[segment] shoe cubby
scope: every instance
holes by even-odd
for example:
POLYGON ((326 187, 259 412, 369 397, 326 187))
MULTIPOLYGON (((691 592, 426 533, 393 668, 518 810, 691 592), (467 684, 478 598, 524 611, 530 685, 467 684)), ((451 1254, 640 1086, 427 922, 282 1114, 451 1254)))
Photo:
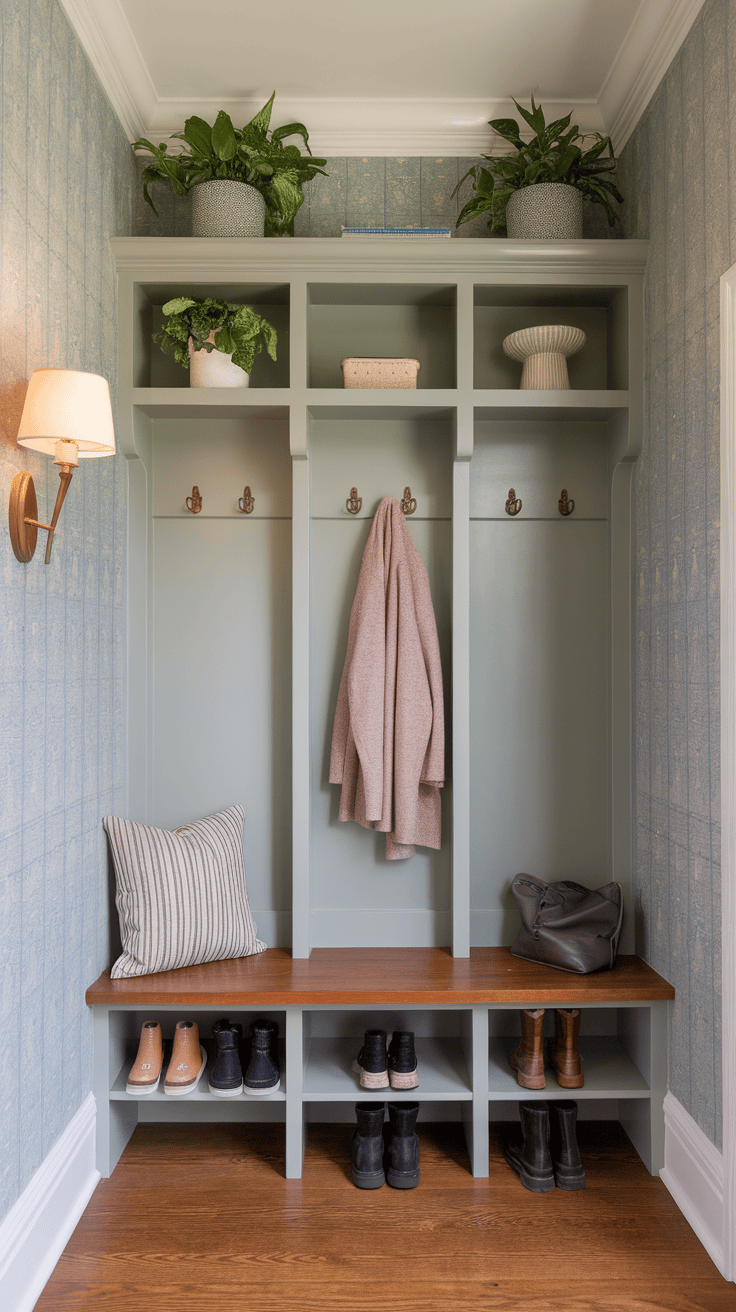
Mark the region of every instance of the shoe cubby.
POLYGON ((567 360, 571 390, 600 391, 626 391, 628 387, 628 310, 626 289, 621 287, 562 287, 475 285, 474 290, 473 321, 473 372, 475 389, 519 389, 522 364, 504 354, 503 343, 505 338, 518 330, 535 326, 561 324, 581 329, 587 334, 584 346, 567 360))
POLYGON ((303 1015, 303 1098, 306 1103, 372 1101, 467 1102, 472 1099, 472 1027, 470 1013, 461 1011, 390 1011, 360 1012, 305 1011, 303 1015), (419 1087, 405 1091, 389 1087, 378 1090, 362 1088, 359 1074, 352 1072, 352 1064, 362 1046, 364 1033, 369 1029, 384 1029, 389 1043, 394 1029, 414 1032, 419 1087))
MULTIPOLYGON (((488 1120, 523 1097, 505 1063, 521 1006, 578 1005, 586 1011, 583 1041, 589 1077, 580 1106, 617 1114, 652 1170, 661 1166, 667 986, 634 953, 631 842, 631 477, 642 439, 642 300, 646 242, 549 243, 385 241, 123 238, 112 241, 118 270, 119 340, 118 431, 129 474, 127 685, 130 819, 171 828, 239 802, 245 807, 245 862, 250 908, 268 951, 260 956, 90 989, 96 1020, 96 1076, 102 1164, 109 1172, 140 1113, 117 1082, 135 1044, 125 1016, 154 1004, 154 1014, 284 1015, 284 1096, 251 1115, 284 1117, 286 1174, 298 1177, 309 1118, 350 1118, 363 1093, 350 1069, 367 1027, 416 1031, 422 1115, 463 1120, 474 1174, 488 1170, 488 1120), (446 758, 441 850, 420 849, 409 861, 385 861, 383 835, 338 821, 340 787, 328 782, 332 728, 361 556, 379 500, 408 490, 416 506, 405 522, 430 576, 444 675, 446 758), (519 923, 510 882, 523 869, 543 878, 622 883, 626 908, 620 962, 607 979, 573 978, 519 962, 508 953, 519 923), (253 304, 278 327, 279 362, 258 356, 249 389, 196 389, 151 340, 164 301, 185 291, 253 304), (584 329, 587 343, 569 362, 571 390, 520 391, 521 365, 503 355, 502 338, 520 327, 557 321, 584 329), (344 389, 340 361, 350 355, 419 358, 418 389, 344 389), (203 498, 200 514, 185 505, 195 486, 203 498), (249 514, 238 505, 247 486, 255 502, 249 514), (511 487, 519 514, 505 510, 511 487), (559 513, 564 488, 572 514, 559 513)), ((214 1117, 214 1101, 160 1098, 146 1114, 214 1117)))
POLYGON ((311 283, 308 288, 308 388, 343 389, 341 359, 359 357, 413 358, 420 361, 416 390, 453 389, 456 385, 456 287, 451 284, 416 283, 338 282, 311 283))

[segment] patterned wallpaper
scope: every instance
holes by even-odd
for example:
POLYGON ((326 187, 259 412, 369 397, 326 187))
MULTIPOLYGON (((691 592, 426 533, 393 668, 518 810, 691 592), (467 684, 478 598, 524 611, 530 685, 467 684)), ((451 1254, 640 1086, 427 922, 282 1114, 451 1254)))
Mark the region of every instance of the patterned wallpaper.
POLYGON ((48 365, 103 373, 115 386, 116 368, 114 268, 107 237, 130 232, 134 169, 128 143, 56 0, 2 0, 2 33, 0 385, 0 580, 2 693, 0 697, 0 850, 3 854, 0 884, 0 1219, 10 1208, 92 1087, 92 1028, 83 990, 109 962, 107 864, 99 818, 124 806, 126 468, 123 456, 84 462, 71 484, 48 568, 43 562, 44 533, 32 563, 16 562, 7 531, 7 500, 14 473, 29 469, 36 480, 40 518, 51 514, 59 477, 50 460, 14 445, 27 381, 33 368, 48 365))
MULTIPOLYGON (((295 235, 303 237, 341 237, 342 226, 452 226, 452 236, 489 238, 487 220, 482 216, 456 230, 454 225, 461 208, 470 195, 470 183, 466 181, 457 197, 452 196, 453 191, 470 166, 483 161, 477 158, 418 157, 334 157, 326 160, 327 178, 319 175, 304 187, 305 200, 295 219, 295 235)), ((154 183, 150 190, 159 215, 143 200, 140 189, 136 191, 133 235, 191 236, 190 197, 177 198, 163 183, 154 183)), ((585 205, 584 236, 600 238, 623 234, 611 232, 601 207, 585 205)), ((135 157, 139 175, 150 156, 135 157)))
POLYGON ((646 404, 643 454, 635 469, 636 559, 636 908, 639 951, 674 984, 677 995, 670 1021, 669 1087, 715 1145, 721 1146, 721 1050, 719 656, 719 278, 736 258, 736 213, 729 170, 736 118, 736 84, 728 76, 736 58, 736 2, 709 0, 623 153, 620 165, 620 188, 627 199, 626 236, 649 237, 651 245, 646 294, 646 404))

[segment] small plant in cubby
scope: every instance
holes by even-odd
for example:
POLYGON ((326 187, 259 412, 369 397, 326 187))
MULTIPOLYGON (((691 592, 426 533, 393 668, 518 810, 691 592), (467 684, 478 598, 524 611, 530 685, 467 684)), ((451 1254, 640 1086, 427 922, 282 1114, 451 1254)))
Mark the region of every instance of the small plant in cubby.
POLYGON ((182 296, 170 300, 161 307, 166 321, 159 332, 154 333, 153 340, 179 364, 190 370, 190 387, 247 387, 255 356, 265 348, 271 359, 276 361, 277 335, 275 328, 251 306, 233 304, 213 297, 197 298, 182 296))

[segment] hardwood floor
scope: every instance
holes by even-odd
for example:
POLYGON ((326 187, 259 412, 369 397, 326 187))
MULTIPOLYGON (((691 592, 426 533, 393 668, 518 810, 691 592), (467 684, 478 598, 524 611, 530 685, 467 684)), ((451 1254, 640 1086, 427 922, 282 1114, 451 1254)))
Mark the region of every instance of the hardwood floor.
POLYGON ((111 1179, 101 1181, 37 1306, 37 1312, 103 1308, 112 1312, 194 1312, 211 1308, 219 1312, 440 1312, 472 1310, 561 1312, 736 1312, 736 1284, 725 1283, 660 1181, 649 1176, 618 1125, 587 1122, 578 1128, 588 1184, 583 1192, 534 1195, 525 1190, 503 1160, 501 1145, 513 1127, 491 1127, 490 1179, 473 1180, 460 1126, 419 1123, 422 1179, 416 1191, 357 1191, 349 1173, 350 1125, 310 1127, 303 1180, 284 1180, 282 1126, 151 1125, 138 1127, 111 1179))

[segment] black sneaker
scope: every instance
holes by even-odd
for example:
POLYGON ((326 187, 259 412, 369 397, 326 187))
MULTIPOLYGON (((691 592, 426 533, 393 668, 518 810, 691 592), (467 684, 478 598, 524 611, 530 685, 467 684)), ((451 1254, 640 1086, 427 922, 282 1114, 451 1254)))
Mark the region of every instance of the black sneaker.
POLYGON ((377 1029, 364 1032, 364 1044, 357 1057, 352 1064, 352 1071, 360 1075, 360 1085, 372 1091, 389 1087, 389 1081, 387 1068, 386 1031, 377 1029))
POLYGON ((409 1090, 415 1088, 419 1085, 413 1032, 394 1031, 391 1042, 388 1048, 388 1072, 391 1087, 398 1090, 409 1090))

